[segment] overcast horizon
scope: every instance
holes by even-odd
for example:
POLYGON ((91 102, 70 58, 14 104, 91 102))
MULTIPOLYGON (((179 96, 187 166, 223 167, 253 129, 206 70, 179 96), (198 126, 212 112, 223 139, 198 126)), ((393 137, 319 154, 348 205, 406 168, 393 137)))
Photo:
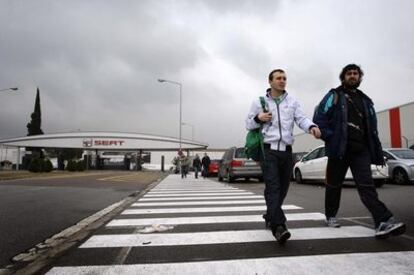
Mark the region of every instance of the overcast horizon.
MULTIPOLYGON (((252 101, 268 89, 267 75, 275 68, 285 69, 288 78, 287 91, 299 100, 307 114, 311 117, 314 108, 330 88, 339 86, 338 72, 348 63, 360 64, 365 73, 360 89, 373 99, 377 112, 414 101, 414 94, 409 86, 414 73, 414 23, 412 17, 414 1, 405 0, 389 1, 336 1, 332 0, 228 1, 210 0, 166 1, 38 1, 0 0, 0 89, 18 86, 18 92, 0 92, 0 139, 27 136, 27 124, 33 111, 37 86, 41 92, 42 130, 46 133, 82 131, 113 131, 179 137, 179 86, 157 82, 161 78, 182 83, 182 122, 194 125, 194 140, 210 144, 209 148, 223 148, 243 145, 246 133, 244 122, 252 101)), ((184 124, 182 135, 184 139, 192 139, 192 128, 184 124)))

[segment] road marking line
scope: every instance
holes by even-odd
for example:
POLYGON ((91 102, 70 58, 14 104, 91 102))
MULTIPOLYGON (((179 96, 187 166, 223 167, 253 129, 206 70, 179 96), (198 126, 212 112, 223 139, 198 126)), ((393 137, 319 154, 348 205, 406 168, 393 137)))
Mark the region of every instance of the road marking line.
POLYGON ((344 220, 361 219, 372 219, 372 216, 360 216, 358 217, 348 217, 338 218, 339 220, 343 219, 344 220))
POLYGON ((223 196, 219 197, 219 196, 216 197, 212 196, 198 197, 194 197, 174 198, 142 198, 138 200, 141 201, 172 201, 177 200, 175 201, 195 200, 208 200, 215 199, 219 200, 232 199, 244 199, 263 198, 263 196, 261 195, 249 195, 243 196, 239 195, 241 196, 223 196))
POLYGON ((222 184, 173 184, 175 185, 170 184, 166 185, 161 183, 155 187, 151 190, 168 190, 175 189, 190 188, 188 187, 195 188, 199 188, 210 189, 214 188, 223 189, 241 189, 231 186, 226 186, 222 184))
POLYGON ((194 196, 192 197, 207 196, 223 196, 223 195, 227 196, 231 196, 250 195, 254 195, 254 193, 250 192, 246 192, 238 191, 240 192, 228 193, 206 193, 208 194, 202 193, 182 194, 147 194, 143 197, 148 198, 152 198, 163 197, 167 198, 172 197, 189 197, 194 196))
POLYGON ((199 202, 201 201, 179 202, 141 202, 135 203, 131 206, 136 207, 159 206, 179 206, 200 205, 222 205, 251 204, 265 204, 265 200, 263 199, 257 199, 255 200, 241 200, 219 201, 205 201, 199 202))
POLYGON ((188 187, 184 188, 180 188, 164 189, 159 189, 153 188, 150 192, 154 191, 155 192, 199 192, 203 191, 207 192, 212 191, 224 191, 222 192, 229 191, 243 191, 245 190, 234 188, 226 188, 210 187, 212 188, 206 187, 201 188, 197 187, 194 188, 188 187))
MULTIPOLYGON (((357 224, 363 225, 369 227, 369 228, 373 228, 373 225, 363 222, 354 220, 356 218, 350 217, 348 218, 343 218, 341 219, 348 220, 357 224)), ((399 236, 407 239, 408 239, 412 241, 414 241, 414 237, 406 234, 401 235, 399 236)), ((357 219, 361 219, 363 217, 356 217, 357 219)), ((372 218, 371 216, 370 218, 372 218)))
MULTIPOLYGON (((196 217, 179 217, 157 218, 131 219, 115 219, 108 223, 105 227, 132 226, 140 226, 157 224, 170 225, 198 224, 223 223, 230 223, 253 222, 264 222, 264 221, 261 215, 239 215, 235 216, 218 216, 196 217)), ((325 215, 321 213, 313 212, 315 213, 298 213, 286 214, 286 218, 290 221, 299 220, 325 220, 325 215)))
POLYGON ((413 274, 414 268, 413 264, 414 260, 414 252, 410 251, 406 252, 355 253, 327 255, 297 256, 229 260, 170 263, 142 264, 88 266, 68 267, 54 267, 47 274, 53 275, 78 274, 148 274, 193 275, 195 272, 203 274, 223 274, 230 275, 259 274, 263 275, 268 274, 275 274, 276 271, 282 271, 286 274, 367 274, 371 275, 382 274, 413 274))
MULTIPOLYGON (((251 211, 266 211, 266 205, 262 205, 260 206, 247 206, 225 207, 220 207, 186 208, 165 208, 159 209, 161 208, 151 209, 128 209, 122 212, 121 215, 149 214, 173 213, 195 213, 218 212, 228 212, 251 211)), ((282 209, 287 210, 303 209, 299 207, 295 206, 284 205, 286 206, 282 206, 282 209)))
POLYGON ((219 192, 224 193, 241 192, 246 190, 234 189, 224 189, 208 188, 210 189, 203 190, 199 189, 195 190, 187 190, 167 191, 152 191, 155 189, 153 189, 146 194, 178 194, 201 193, 214 193, 219 192))
MULTIPOLYGON (((172 246, 195 245, 220 244, 259 242, 275 242, 275 238, 270 230, 241 230, 237 231, 194 232, 188 233, 173 233, 151 234, 130 234, 108 235, 95 235, 88 239, 80 248, 94 248, 123 247, 130 246, 134 247, 145 246, 172 246)), ((345 226, 338 228, 321 227, 290 229, 292 236, 290 240, 308 240, 352 238, 373 237, 373 230, 362 226, 345 226)))

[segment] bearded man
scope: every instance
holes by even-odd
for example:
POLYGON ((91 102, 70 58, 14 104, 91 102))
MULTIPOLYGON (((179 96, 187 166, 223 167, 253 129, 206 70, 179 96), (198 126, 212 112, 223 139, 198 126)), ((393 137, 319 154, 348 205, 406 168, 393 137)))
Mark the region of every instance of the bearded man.
POLYGON ((325 141, 325 148, 328 159, 326 174, 325 205, 326 224, 330 227, 340 227, 340 223, 336 217, 340 205, 341 189, 348 168, 350 168, 361 200, 370 212, 373 218, 376 230, 375 237, 381 239, 391 236, 400 235, 405 232, 405 223, 396 222, 391 212, 379 199, 372 176, 370 164, 383 165, 384 161, 381 144, 378 135, 376 114, 372 100, 358 88, 361 83, 364 73, 358 65, 350 64, 345 66, 340 74, 341 85, 329 91, 322 100, 315 111, 313 122, 318 125, 321 132, 321 139, 325 141))

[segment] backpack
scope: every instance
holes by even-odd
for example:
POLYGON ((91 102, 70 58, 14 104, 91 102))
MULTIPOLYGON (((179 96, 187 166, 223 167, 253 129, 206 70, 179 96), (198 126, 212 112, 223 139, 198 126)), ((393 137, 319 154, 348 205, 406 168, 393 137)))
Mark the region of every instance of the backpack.
MULTIPOLYGON (((247 158, 251 158, 255 161, 263 160, 264 158, 264 147, 263 140, 262 127, 262 123, 259 128, 252 130, 249 131, 246 136, 245 150, 245 154, 247 158)), ((260 101, 262 108, 263 112, 266 112, 265 103, 264 97, 260 97, 260 101)))

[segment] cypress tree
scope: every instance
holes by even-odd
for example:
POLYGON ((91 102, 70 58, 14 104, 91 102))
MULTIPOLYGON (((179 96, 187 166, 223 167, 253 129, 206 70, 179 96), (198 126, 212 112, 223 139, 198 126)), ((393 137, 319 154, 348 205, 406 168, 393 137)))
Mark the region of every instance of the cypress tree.
POLYGON ((37 88, 36 100, 35 101, 34 111, 31 115, 31 120, 32 121, 27 124, 28 132, 27 136, 38 135, 42 135, 43 133, 42 129, 41 128, 41 114, 40 99, 39 88, 37 88))
MULTIPOLYGON (((42 135, 43 133, 42 129, 41 128, 41 116, 40 95, 39 89, 37 86, 37 90, 35 102, 34 111, 31 115, 31 120, 27 125, 28 132, 27 136, 38 135, 42 135)), ((26 151, 32 151, 32 156, 28 155, 27 158, 25 155, 23 166, 26 167, 30 162, 32 157, 38 157, 43 158, 43 155, 42 148, 32 147, 26 147, 26 151)))

